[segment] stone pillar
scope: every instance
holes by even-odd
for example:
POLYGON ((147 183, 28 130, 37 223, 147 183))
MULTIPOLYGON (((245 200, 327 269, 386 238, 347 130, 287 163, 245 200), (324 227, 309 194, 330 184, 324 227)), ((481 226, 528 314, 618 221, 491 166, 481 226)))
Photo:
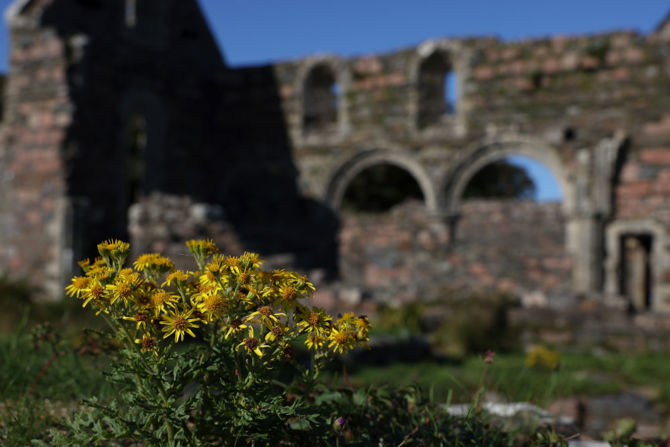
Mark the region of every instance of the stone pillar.
POLYGON ((573 256, 573 288, 575 292, 582 293, 595 292, 599 290, 602 279, 602 225, 598 216, 588 215, 573 215, 568 218, 567 229, 567 240, 568 252, 573 256))

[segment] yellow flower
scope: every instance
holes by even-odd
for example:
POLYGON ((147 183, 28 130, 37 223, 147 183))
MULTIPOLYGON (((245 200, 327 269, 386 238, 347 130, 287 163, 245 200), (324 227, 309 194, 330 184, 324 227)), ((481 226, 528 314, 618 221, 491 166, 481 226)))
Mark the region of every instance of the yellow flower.
POLYGON ((298 301, 301 298, 300 293, 296 288, 290 285, 286 284, 282 284, 279 288, 279 299, 278 301, 280 306, 286 311, 299 309, 301 307, 298 301))
POLYGON ((240 319, 233 319, 227 326, 227 330, 224 338, 227 339, 231 334, 236 335, 244 331, 248 326, 240 319))
POLYGON ((347 331, 341 331, 336 328, 332 328, 331 332, 328 337, 329 343, 328 348, 333 350, 334 353, 339 352, 340 354, 353 348, 353 338, 351 333, 347 331))
POLYGON ((201 256, 206 257, 218 252, 218 249, 214 243, 210 238, 206 240, 190 240, 186 242, 187 248, 196 256, 201 256))
POLYGON ((75 276, 71 281, 71 284, 65 288, 66 294, 71 297, 75 297, 79 298, 81 294, 85 293, 86 289, 88 288, 91 281, 88 277, 75 276))
POLYGON ((136 329, 139 329, 141 327, 146 327, 146 323, 150 320, 150 315, 144 312, 139 312, 134 314, 134 315, 130 317, 125 316, 121 317, 125 320, 132 321, 136 322, 136 329))
POLYGON ((239 258, 241 265, 244 269, 258 269, 262 263, 258 254, 249 252, 244 252, 239 258))
POLYGON ((273 327, 280 320, 276 316, 286 316, 286 313, 276 313, 268 306, 262 306, 252 313, 245 318, 245 322, 256 321, 265 326, 269 329, 273 327))
POLYGON ((137 274, 133 272, 131 275, 123 276, 119 276, 112 284, 108 284, 104 287, 110 292, 111 297, 110 301, 113 305, 117 299, 121 299, 126 306, 131 301, 136 301, 135 293, 139 288, 142 283, 142 281, 137 274))
POLYGON ((97 304, 100 304, 100 300, 104 297, 105 293, 105 289, 103 285, 97 280, 93 280, 89 286, 85 291, 85 298, 82 307, 85 307, 91 300, 95 300, 97 304))
POLYGON ((91 263, 90 259, 88 258, 86 258, 77 262, 78 266, 85 272, 87 271, 91 263))
POLYGON ((134 268, 138 271, 151 270, 155 270, 160 273, 164 273, 173 269, 174 269, 174 265, 170 259, 161 255, 157 253, 152 253, 148 254, 141 254, 133 264, 134 268))
POLYGON ((100 281, 105 281, 112 277, 114 270, 107 266, 101 258, 97 258, 95 263, 86 270, 86 276, 96 279, 100 281))
POLYGON ((356 317, 355 316, 353 312, 348 312, 339 317, 336 323, 338 326, 355 324, 356 317))
POLYGON ((134 339, 135 343, 141 344, 141 352, 153 352, 157 355, 156 351, 155 351, 158 343, 157 339, 148 333, 144 333, 141 339, 134 339))
POLYGON ((166 311, 166 306, 175 307, 175 303, 178 301, 178 297, 165 291, 161 289, 157 289, 150 297, 151 306, 153 307, 155 315, 166 311))
POLYGON ((368 332, 371 326, 371 324, 367 316, 363 315, 356 318, 354 325, 356 329, 356 337, 359 342, 365 345, 369 338, 368 336, 368 332))
POLYGON ((189 272, 185 272, 181 270, 176 270, 167 275, 165 281, 161 286, 163 287, 167 286, 171 286, 173 282, 177 285, 180 283, 183 284, 187 282, 190 279, 191 275, 189 272))
POLYGON ((304 312, 298 315, 300 319, 297 324, 297 325, 301 332, 320 333, 329 328, 332 322, 332 318, 323 309, 317 308, 312 308, 309 312, 310 313, 304 312))
POLYGON ((227 256, 223 261, 223 266, 225 266, 227 270, 237 275, 241 274, 240 273, 241 262, 240 258, 233 256, 227 256))
POLYGON ((167 326, 161 329, 165 334, 163 338, 167 338, 173 334, 175 335, 175 343, 184 339, 184 334, 187 333, 193 337, 196 337, 191 328, 195 328, 199 327, 196 323, 201 320, 197 318, 192 318, 192 310, 185 311, 180 311, 173 314, 166 314, 160 324, 165 326, 167 326))
POLYGON ((207 285, 217 285, 220 281, 225 282, 225 277, 223 276, 226 270, 226 266, 224 265, 225 259, 225 255, 214 255, 210 262, 204 267, 204 274, 200 276, 200 283, 207 285))
POLYGON ((363 330, 366 331, 370 329, 371 325, 369 320, 367 316, 363 315, 358 317, 355 321, 355 325, 359 330, 363 330))
POLYGON ((272 326, 269 330, 265 336, 265 341, 269 342, 273 342, 282 338, 290 333, 287 327, 277 324, 279 325, 272 326))
POLYGON ((270 346, 262 343, 259 339, 254 337, 253 327, 249 326, 249 336, 236 346, 239 347, 244 347, 247 352, 256 354, 259 358, 263 356, 262 348, 269 348, 270 346))
POLYGON ((226 309, 227 305, 225 299, 220 294, 216 293, 212 293, 204 296, 197 306, 200 311, 206 316, 209 321, 211 321, 216 317, 220 317, 226 309))
POLYGON ((316 350, 321 348, 324 344, 325 338, 315 333, 311 333, 313 334, 309 334, 305 342, 306 346, 307 344, 308 349, 312 349, 316 350))
POLYGON ((525 362, 527 367, 542 367, 550 370, 554 370, 558 368, 560 361, 560 354, 556 351, 548 348, 543 345, 536 345, 529 349, 525 362))
POLYGON ((128 255, 130 251, 130 245, 126 242, 121 241, 116 239, 110 239, 103 242, 97 245, 98 251, 103 258, 111 258, 120 266, 128 255))

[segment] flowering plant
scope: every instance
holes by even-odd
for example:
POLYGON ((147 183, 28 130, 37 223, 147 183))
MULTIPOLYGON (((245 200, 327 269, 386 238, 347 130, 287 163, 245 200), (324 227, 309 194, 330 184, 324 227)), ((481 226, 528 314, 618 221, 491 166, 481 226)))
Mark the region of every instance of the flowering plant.
POLYGON ((109 324, 113 336, 121 346, 109 377, 118 384, 120 392, 118 400, 104 405, 94 400, 87 402, 93 411, 82 411, 71 420, 69 433, 56 433, 54 442, 63 445, 92 445, 114 441, 124 445, 227 445, 256 443, 275 443, 283 439, 299 445, 317 431, 323 436, 333 432, 332 425, 339 417, 314 406, 309 397, 321 369, 329 358, 366 344, 370 325, 367 318, 349 313, 335 319, 321 309, 309 306, 307 302, 315 288, 303 275, 283 270, 262 271, 259 255, 247 252, 238 257, 221 255, 212 240, 191 240, 186 244, 198 267, 195 271, 177 270, 170 259, 159 254, 142 254, 129 268, 124 265, 130 250, 129 243, 109 239, 98 245, 99 258, 80 262, 84 274, 73 278, 65 290, 68 295, 91 307, 109 324), (301 349, 307 352, 303 362, 298 354, 301 349))

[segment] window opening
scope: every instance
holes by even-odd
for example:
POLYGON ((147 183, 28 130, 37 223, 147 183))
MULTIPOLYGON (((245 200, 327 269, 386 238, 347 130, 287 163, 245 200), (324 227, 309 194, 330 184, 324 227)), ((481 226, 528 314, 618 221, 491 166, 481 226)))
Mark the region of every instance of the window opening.
POLYGON ((558 182, 552 172, 541 163, 530 157, 518 155, 512 155, 488 164, 475 173, 468 183, 463 194, 464 199, 506 199, 533 200, 539 202, 562 202, 562 192, 558 182))
POLYGON ((340 87, 336 80, 330 68, 325 65, 320 65, 313 68, 305 80, 303 108, 303 125, 306 132, 320 132, 334 130, 337 120, 338 101, 340 94, 340 87))
POLYGON ((651 308, 652 286, 651 263, 652 254, 653 238, 650 234, 625 234, 620 237, 620 278, 619 293, 627 298, 632 308, 637 311, 649 310, 651 308))
POLYGON ((453 71, 449 71, 445 76, 444 83, 444 95, 446 110, 445 108, 445 113, 449 115, 451 114, 455 114, 459 95, 458 86, 458 82, 457 75, 453 71))
POLYGON ((419 70, 418 89, 419 98, 418 117, 418 126, 421 128, 440 123, 445 115, 452 113, 455 109, 454 100, 454 96, 455 76, 447 77, 450 72, 451 68, 445 56, 440 52, 435 52, 421 63, 419 70), (445 98, 449 95, 449 99, 445 98))
POLYGON ((125 23, 128 28, 134 28, 137 23, 137 0, 126 0, 125 7, 125 23))

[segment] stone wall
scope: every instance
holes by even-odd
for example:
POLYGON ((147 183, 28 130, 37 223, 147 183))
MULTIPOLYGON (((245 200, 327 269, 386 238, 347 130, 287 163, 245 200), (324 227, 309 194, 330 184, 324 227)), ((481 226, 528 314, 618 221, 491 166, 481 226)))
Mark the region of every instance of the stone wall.
POLYGON ((9 25, 13 36, 10 58, 11 72, 7 79, 4 94, 4 118, 1 135, 0 163, 2 167, 0 174, 0 257, 2 268, 19 277, 29 276, 32 283, 47 296, 60 295, 62 277, 67 274, 72 261, 68 241, 67 219, 68 211, 66 171, 61 152, 71 120, 72 109, 67 90, 66 48, 53 29, 39 27, 39 7, 26 10, 19 22, 9 25))
POLYGON ((298 269, 322 269, 331 278, 341 273, 348 282, 380 290, 402 290, 406 300, 418 295, 418 285, 447 277, 455 284, 479 284, 560 295, 566 288, 577 294, 622 295, 627 271, 641 271, 653 264, 644 287, 645 309, 670 310, 670 199, 670 43, 667 20, 653 33, 621 32, 506 42, 494 38, 436 39, 391 52, 348 58, 328 54, 252 67, 228 68, 196 0, 164 0, 127 14, 136 2, 85 2, 74 0, 16 0, 7 15, 11 36, 11 52, 0 147, 0 267, 11 274, 28 276, 56 296, 75 258, 93 255, 95 244, 106 237, 128 237, 127 209, 137 199, 155 191, 221 207, 241 247, 267 255, 289 255, 298 269), (512 154, 530 155, 553 171, 564 193, 560 243, 537 240, 532 227, 501 226, 508 236, 504 241, 488 239, 486 212, 511 222, 517 207, 478 211, 461 201, 463 190, 474 174, 486 164, 512 154), (417 181, 425 202, 426 215, 349 216, 340 213, 340 203, 350 182, 366 168, 386 162, 406 170, 417 181), (448 73, 457 76, 460 97, 449 109, 438 94, 448 73), (636 265, 631 267, 621 241, 632 238, 644 248, 636 265), (539 243, 522 246, 527 255, 505 258, 519 247, 516 235, 533 236, 539 243), (407 247, 383 240, 386 233, 399 238, 407 247), (338 249, 338 225, 343 239, 338 249))
POLYGON ((538 203, 530 201, 473 201, 464 202, 456 234, 453 240, 448 226, 428 214, 422 202, 410 202, 397 206, 389 214, 369 215, 343 214, 340 240, 339 263, 343 282, 354 285, 377 300, 399 302, 437 298, 436 294, 447 289, 465 294, 472 290, 497 290, 510 292, 536 304, 560 306, 569 294, 572 260, 566 252, 564 219, 560 203, 538 203))

